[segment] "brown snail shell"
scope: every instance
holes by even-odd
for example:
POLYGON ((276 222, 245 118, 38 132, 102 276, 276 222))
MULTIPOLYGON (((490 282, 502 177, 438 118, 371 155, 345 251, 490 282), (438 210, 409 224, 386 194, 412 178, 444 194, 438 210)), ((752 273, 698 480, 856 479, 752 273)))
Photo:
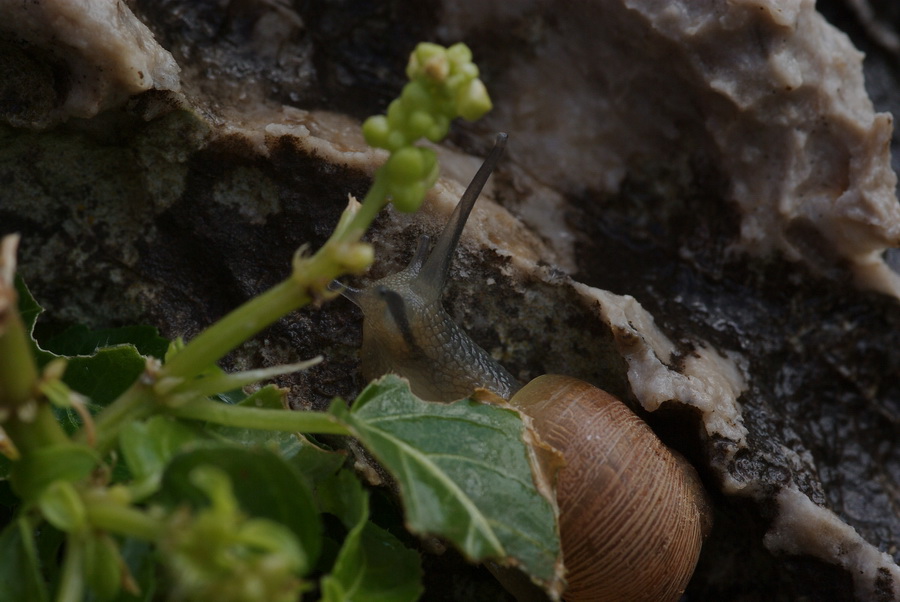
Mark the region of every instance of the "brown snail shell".
POLYGON ((557 495, 560 508, 560 533, 569 586, 563 595, 567 601, 677 600, 684 590, 696 566, 704 536, 711 526, 708 501, 695 470, 680 456, 668 449, 644 422, 615 397, 582 381, 565 376, 543 375, 529 383, 513 397, 510 403, 531 417, 539 436, 562 453, 567 463, 557 477, 557 495))

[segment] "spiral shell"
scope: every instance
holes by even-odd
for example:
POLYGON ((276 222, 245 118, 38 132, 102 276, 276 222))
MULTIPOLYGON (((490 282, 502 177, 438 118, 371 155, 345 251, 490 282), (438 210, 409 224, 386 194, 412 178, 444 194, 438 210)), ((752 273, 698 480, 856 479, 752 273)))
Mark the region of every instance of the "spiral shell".
POLYGON ((510 402, 532 418, 539 436, 562 453, 567 463, 558 475, 557 490, 560 509, 560 532, 568 585, 563 598, 569 601, 677 600, 685 588, 696 566, 702 542, 711 522, 707 499, 696 472, 682 457, 668 449, 642 420, 613 396, 582 381, 565 376, 546 375, 530 381, 510 402))

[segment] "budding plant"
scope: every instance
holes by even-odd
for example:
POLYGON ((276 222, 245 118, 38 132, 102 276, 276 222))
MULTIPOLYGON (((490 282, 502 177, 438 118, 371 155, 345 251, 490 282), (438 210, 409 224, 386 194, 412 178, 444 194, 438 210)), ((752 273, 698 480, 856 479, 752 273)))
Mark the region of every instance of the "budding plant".
POLYGON ((456 546, 472 563, 488 559, 520 567, 553 597, 559 591, 559 546, 553 504, 535 487, 527 432, 517 412, 468 400, 446 405, 425 403, 411 395, 404 380, 388 376, 368 386, 351 406, 337 398, 327 413, 284 410, 284 391, 269 385, 247 397, 241 387, 308 367, 316 361, 228 374, 215 365, 224 355, 283 316, 306 305, 335 296, 328 284, 340 276, 363 273, 373 261, 373 247, 361 240, 376 215, 390 201, 401 211, 416 211, 440 173, 435 152, 415 145, 422 137, 436 143, 446 136, 453 118, 477 119, 492 107, 468 47, 460 43, 449 48, 422 43, 413 51, 406 71, 410 81, 385 114, 368 119, 362 128, 368 144, 390 152, 362 202, 349 205, 327 242, 313 254, 297 251, 289 278, 241 306, 190 341, 164 341, 146 326, 93 333, 84 328, 45 344, 33 340, 33 326, 41 310, 15 272, 18 236, 5 236, 0 251, 0 441, 0 495, 9 516, 0 535, 0 600, 145 600, 290 601, 302 599, 341 600, 414 600, 423 592, 416 536, 435 535, 456 546), (356 476, 345 455, 314 442, 314 434, 355 437, 397 481, 407 534, 399 536, 371 519, 368 491, 356 476), (511 505, 523 508, 512 521, 507 510, 511 505), (504 471, 491 470, 502 458, 504 471), (93 352, 74 351, 88 344, 93 352))

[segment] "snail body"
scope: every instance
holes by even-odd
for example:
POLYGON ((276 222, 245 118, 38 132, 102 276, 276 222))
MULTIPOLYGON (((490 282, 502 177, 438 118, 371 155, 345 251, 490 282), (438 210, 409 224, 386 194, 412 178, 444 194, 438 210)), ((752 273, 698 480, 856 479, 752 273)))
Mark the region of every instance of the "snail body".
POLYGON ((343 288, 342 293, 362 309, 364 316, 361 356, 361 371, 364 379, 371 380, 389 372, 408 378, 412 392, 422 399, 433 401, 448 401, 467 397, 477 387, 483 387, 504 398, 509 398, 519 387, 514 378, 462 330, 443 309, 441 298, 454 252, 471 209, 505 147, 506 135, 501 134, 496 145, 474 177, 454 211, 449 222, 427 257, 429 238, 423 236, 412 260, 404 270, 377 281, 364 289, 343 288))
POLYGON ((428 240, 424 237, 408 267, 361 290, 346 288, 344 292, 364 313, 362 360, 362 374, 367 380, 391 371, 408 378, 413 394, 427 400, 450 401, 468 396, 478 387, 490 390, 529 416, 540 437, 562 453, 566 464, 557 475, 557 495, 563 559, 567 570, 565 600, 677 600, 694 571, 703 539, 711 524, 706 496, 694 469, 678 454, 668 449, 644 422, 615 397, 583 381, 563 376, 543 375, 523 387, 450 319, 440 301, 452 257, 468 215, 503 150, 506 138, 503 133, 464 194, 431 253, 426 257, 428 240))

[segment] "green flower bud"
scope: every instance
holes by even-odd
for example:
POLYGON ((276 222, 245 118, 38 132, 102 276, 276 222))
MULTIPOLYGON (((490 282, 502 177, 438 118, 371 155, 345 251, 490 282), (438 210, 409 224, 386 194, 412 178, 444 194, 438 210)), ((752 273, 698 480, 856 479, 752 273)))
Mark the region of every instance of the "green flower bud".
POLYGON ((370 244, 358 242, 356 243, 351 243, 341 249, 340 256, 343 263, 347 271, 351 273, 361 273, 374 262, 374 249, 370 244))
POLYGON ((470 80, 471 79, 460 73, 455 73, 446 79, 445 86, 454 97, 460 89, 467 85, 470 80))
POLYGON ((446 78, 450 71, 450 65, 445 47, 431 43, 420 43, 411 55, 407 68, 407 75, 410 80, 423 79, 439 83, 446 78))
POLYGON ((427 131, 425 135, 427 139, 433 142, 439 142, 446 136, 449 130, 450 123, 450 119, 443 115, 434 115, 434 123, 431 128, 427 131))
POLYGON ((463 75, 468 79, 474 79, 479 78, 480 72, 477 66, 473 63, 468 63, 460 66, 457 72, 463 75))
POLYGON ((394 152, 408 145, 409 142, 405 134, 399 130, 392 130, 388 136, 386 141, 386 145, 383 147, 392 152, 394 152))
POLYGON ((407 109, 427 109, 432 103, 432 98, 430 93, 420 81, 413 81, 406 84, 401 94, 402 101, 407 109))
POLYGON ((296 537, 288 527, 264 518, 248 519, 241 527, 236 538, 244 545, 273 554, 272 558, 283 564, 286 571, 305 573, 308 568, 308 558, 299 544, 296 537))
POLYGON ((422 179, 425 172, 423 156, 418 147, 408 146, 395 151, 386 164, 386 168, 387 176, 393 181, 399 184, 408 184, 422 179))
POLYGON ((409 213, 418 210, 422 203, 427 189, 424 182, 419 181, 403 186, 392 188, 391 192, 393 205, 400 211, 409 213))
POLYGON ((458 65, 467 64, 471 64, 473 56, 471 51, 466 44, 459 42, 447 48, 447 56, 452 62, 458 65))
POLYGON ((387 112, 387 121, 391 130, 399 129, 405 122, 405 108, 400 98, 394 100, 389 104, 387 112))
POLYGON ((388 136, 390 132, 390 128, 386 117, 382 115, 377 115, 368 118, 363 125, 363 132, 366 142, 371 146, 378 148, 386 148, 388 136))
POLYGON ((458 114, 468 121, 475 121, 492 109, 492 104, 484 84, 478 79, 474 79, 458 91, 456 97, 458 114))
POLYGON ((436 153, 430 149, 421 149, 423 157, 425 175, 422 181, 426 187, 426 189, 430 189, 436 181, 439 175, 440 171, 436 153))
POLYGON ((425 136, 434 123, 434 121, 428 112, 419 110, 412 113, 407 122, 407 132, 412 139, 417 139, 425 136))
POLYGON ((211 505, 192 512, 183 510, 172 515, 165 535, 160 543, 161 556, 172 577, 171 599, 190 600, 215 600, 219 602, 244 602, 248 600, 265 600, 269 602, 296 602, 305 586, 298 573, 308 569, 308 559, 293 533, 286 527, 262 518, 249 518, 241 511, 231 488, 231 482, 226 473, 212 466, 200 466, 190 472, 190 480, 210 498, 211 505))

